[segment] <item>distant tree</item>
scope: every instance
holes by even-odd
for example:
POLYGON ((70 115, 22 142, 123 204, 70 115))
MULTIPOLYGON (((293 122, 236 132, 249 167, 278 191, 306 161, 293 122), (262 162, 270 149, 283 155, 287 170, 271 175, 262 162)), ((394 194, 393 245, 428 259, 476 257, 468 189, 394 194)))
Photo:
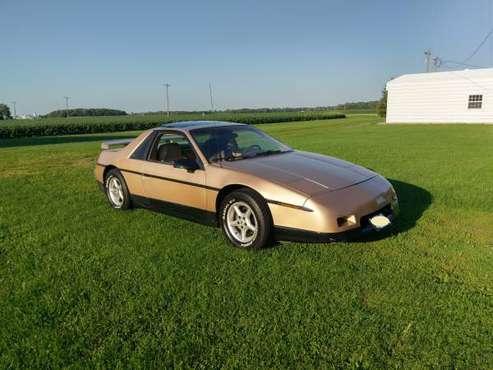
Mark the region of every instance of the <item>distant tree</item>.
POLYGON ((116 116, 127 115, 126 111, 104 108, 74 108, 76 109, 60 110, 52 111, 45 116, 48 117, 68 117, 95 116, 116 116))
POLYGON ((250 108, 230 109, 226 109, 225 112, 232 113, 258 113, 281 112, 300 112, 302 111, 307 112, 316 111, 339 110, 368 111, 375 111, 378 101, 365 101, 361 102, 348 102, 341 104, 330 106, 306 107, 288 107, 266 108, 250 108))
POLYGON ((337 110, 351 110, 358 111, 358 110, 362 111, 367 110, 371 110, 369 111, 375 110, 378 103, 378 101, 368 101, 364 102, 349 102, 342 104, 340 104, 334 107, 337 110))
POLYGON ((12 119, 11 114, 9 107, 8 106, 8 105, 0 103, 0 120, 12 119))
POLYGON ((382 93, 382 97, 378 103, 376 109, 378 116, 384 118, 386 117, 387 109, 387 96, 388 94, 386 89, 384 89, 382 93))

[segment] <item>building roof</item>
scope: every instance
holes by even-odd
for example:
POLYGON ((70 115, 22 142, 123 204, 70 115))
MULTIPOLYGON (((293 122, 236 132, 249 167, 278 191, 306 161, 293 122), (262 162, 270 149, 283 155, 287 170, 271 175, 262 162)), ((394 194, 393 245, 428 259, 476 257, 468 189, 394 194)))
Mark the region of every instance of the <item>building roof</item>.
POLYGON ((437 82, 443 81, 464 80, 464 79, 473 81, 480 80, 493 79, 493 68, 484 68, 480 69, 469 69, 454 71, 435 72, 425 73, 408 74, 402 75, 389 81, 386 85, 391 86, 395 84, 415 84, 437 82))
POLYGON ((241 125, 245 124, 223 121, 181 121, 177 122, 167 123, 160 126, 162 128, 175 128, 188 130, 197 128, 214 127, 234 126, 241 125))

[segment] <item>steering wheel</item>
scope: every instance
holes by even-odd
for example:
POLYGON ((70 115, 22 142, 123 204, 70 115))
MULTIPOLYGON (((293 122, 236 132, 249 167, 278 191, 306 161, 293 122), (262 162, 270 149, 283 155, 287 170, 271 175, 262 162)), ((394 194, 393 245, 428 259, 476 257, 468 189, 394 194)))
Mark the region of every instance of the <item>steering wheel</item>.
POLYGON ((262 151, 262 147, 261 146, 257 144, 254 144, 249 146, 244 150, 243 155, 251 154, 252 152, 254 153, 262 151))

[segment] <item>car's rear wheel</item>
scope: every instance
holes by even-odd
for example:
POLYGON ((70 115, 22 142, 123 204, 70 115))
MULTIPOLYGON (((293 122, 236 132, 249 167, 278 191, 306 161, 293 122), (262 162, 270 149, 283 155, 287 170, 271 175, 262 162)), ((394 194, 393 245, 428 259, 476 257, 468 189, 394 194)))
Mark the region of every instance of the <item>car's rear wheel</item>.
POLYGON ((234 246, 251 249, 258 249, 267 245, 270 241, 272 230, 272 222, 269 210, 264 200, 256 193, 248 189, 242 189, 231 193, 226 196, 221 203, 220 212, 220 216, 221 226, 225 235, 234 246))
POLYGON ((112 208, 124 210, 130 208, 131 203, 130 200, 130 195, 124 179, 120 172, 116 169, 111 169, 108 173, 105 179, 105 184, 106 194, 109 202, 112 208))

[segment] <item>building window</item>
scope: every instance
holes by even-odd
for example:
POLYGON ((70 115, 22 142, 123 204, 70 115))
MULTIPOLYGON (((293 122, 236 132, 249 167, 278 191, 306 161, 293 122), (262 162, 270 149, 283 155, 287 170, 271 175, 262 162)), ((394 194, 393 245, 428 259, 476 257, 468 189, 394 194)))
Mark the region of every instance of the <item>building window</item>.
POLYGON ((481 109, 482 107, 482 105, 483 95, 469 95, 468 104, 468 109, 481 109))

